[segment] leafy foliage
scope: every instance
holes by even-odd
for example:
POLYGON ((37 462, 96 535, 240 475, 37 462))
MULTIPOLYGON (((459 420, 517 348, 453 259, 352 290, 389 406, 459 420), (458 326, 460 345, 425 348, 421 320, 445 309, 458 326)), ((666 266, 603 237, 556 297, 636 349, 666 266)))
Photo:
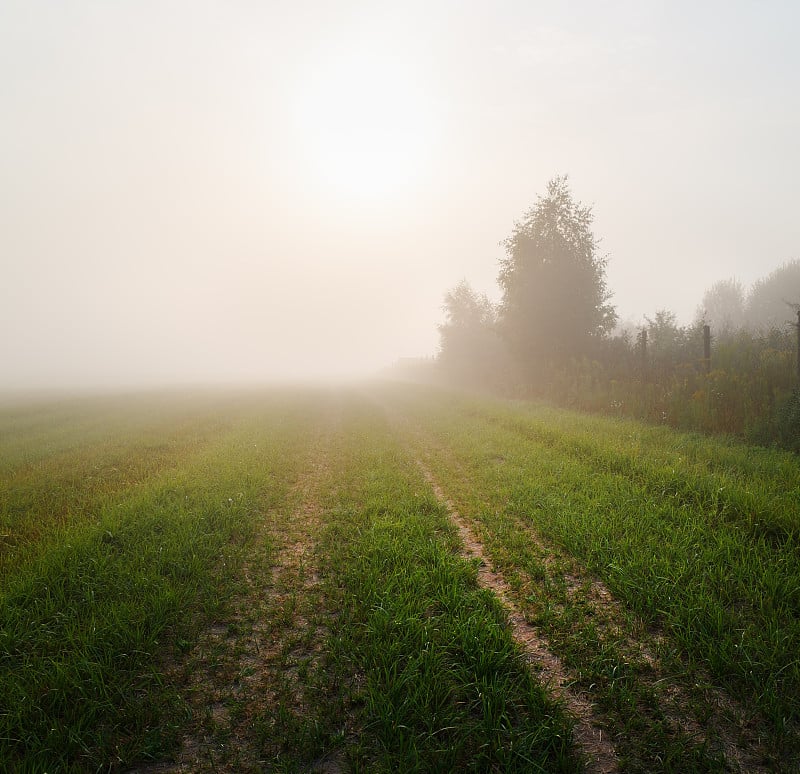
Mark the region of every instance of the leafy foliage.
POLYGON ((591 230, 593 216, 590 208, 574 201, 566 175, 550 180, 547 191, 515 226, 513 233, 504 243, 507 255, 502 261, 498 279, 503 295, 500 311, 500 327, 517 356, 530 367, 561 361, 590 352, 592 343, 609 331, 617 316, 608 302, 609 296, 605 279, 606 258, 598 254, 598 243, 591 230))
POLYGON ((737 279, 732 279, 717 281, 704 295, 696 316, 697 322, 702 322, 723 333, 729 333, 742 327, 745 319, 745 292, 741 283, 737 279))
POLYGON ((792 321, 800 304, 800 260, 795 259, 784 264, 754 284, 747 299, 746 318, 748 326, 755 329, 766 330, 772 328, 781 328, 792 321))
POLYGON ((774 436, 782 446, 800 454, 800 388, 792 391, 788 397, 778 406, 775 418, 774 436))
POLYGON ((439 362, 449 376, 459 381, 486 386, 498 384, 498 380, 508 369, 508 359, 505 345, 496 330, 496 309, 485 294, 478 293, 465 281, 461 281, 456 287, 446 293, 444 307, 446 322, 439 326, 440 336, 440 349, 439 362))
POLYGON ((439 361, 448 375, 466 386, 496 389, 517 397, 541 396, 570 407, 642 418, 680 428, 735 434, 758 443, 800 450, 800 399, 796 398, 797 378, 795 316, 800 307, 800 260, 791 260, 754 284, 747 292, 737 279, 720 280, 705 292, 692 325, 679 326, 676 315, 665 308, 646 318, 643 330, 630 327, 609 337, 616 318, 605 279, 606 257, 601 255, 592 228, 592 209, 574 200, 565 175, 555 178, 502 244, 506 251, 497 280, 504 295, 497 306, 463 282, 445 296, 446 323, 440 326, 441 346, 439 361), (703 325, 711 326, 711 362, 705 358, 703 325))

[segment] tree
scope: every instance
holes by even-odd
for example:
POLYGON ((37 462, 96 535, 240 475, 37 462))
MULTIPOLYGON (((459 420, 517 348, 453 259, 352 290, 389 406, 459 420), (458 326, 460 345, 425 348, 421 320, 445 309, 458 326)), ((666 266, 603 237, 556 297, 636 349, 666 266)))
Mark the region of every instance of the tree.
POLYGON ((706 291, 696 314, 696 322, 710 325, 715 334, 730 334, 742 327, 744 320, 745 296, 743 287, 739 281, 732 279, 718 281, 706 291))
POLYGON ((485 294, 477 292, 463 279, 457 286, 445 294, 443 308, 446 318, 445 323, 439 325, 440 339, 439 362, 449 375, 462 382, 485 385, 494 384, 503 376, 506 366, 504 345, 496 330, 496 309, 485 294))
POLYGON ((500 329, 518 358, 530 369, 547 364, 556 364, 591 352, 593 343, 605 336, 615 324, 616 312, 610 304, 605 277, 607 258, 598 254, 598 243, 591 230, 593 218, 591 208, 574 201, 565 175, 549 181, 546 195, 538 197, 536 203, 515 226, 512 235, 502 243, 506 249, 498 280, 503 292, 499 313, 500 329))
POLYGON ((750 328, 757 330, 779 329, 794 320, 800 301, 800 260, 795 259, 787 262, 773 271, 768 276, 757 281, 752 287, 747 299, 745 311, 746 325, 750 328))
POLYGON ((648 358, 652 365, 655 377, 660 380, 665 380, 675 367, 682 363, 686 364, 696 361, 702 351, 702 322, 698 322, 692 327, 685 328, 678 325, 676 315, 665 309, 657 311, 654 318, 645 316, 647 334, 648 358))

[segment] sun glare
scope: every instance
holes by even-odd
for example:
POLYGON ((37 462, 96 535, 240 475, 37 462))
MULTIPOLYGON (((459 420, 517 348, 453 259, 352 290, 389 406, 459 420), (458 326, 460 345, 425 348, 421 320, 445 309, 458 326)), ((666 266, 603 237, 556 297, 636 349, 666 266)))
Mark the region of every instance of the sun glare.
POLYGON ((368 197, 387 195, 420 182, 429 168, 435 135, 435 117, 430 101, 412 70, 401 63, 372 54, 365 56, 348 55, 321 64, 297 98, 298 139, 311 176, 337 193, 368 197))

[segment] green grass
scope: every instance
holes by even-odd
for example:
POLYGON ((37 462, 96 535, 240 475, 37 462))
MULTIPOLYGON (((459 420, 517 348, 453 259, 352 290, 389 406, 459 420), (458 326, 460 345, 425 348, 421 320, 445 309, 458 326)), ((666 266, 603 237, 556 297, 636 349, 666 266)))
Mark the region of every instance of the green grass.
MULTIPOLYGON (((795 759, 800 708, 800 602, 799 501, 800 464, 792 455, 620 421, 591 417, 545 408, 442 395, 435 400, 425 391, 415 400, 396 392, 404 411, 413 416, 436 443, 428 449, 463 511, 483 526, 485 538, 508 568, 526 568, 537 575, 535 548, 519 538, 521 529, 530 528, 604 580, 613 593, 646 623, 659 625, 686 658, 709 672, 714 682, 765 716, 777 758, 795 759)), ((541 621, 568 658, 599 679, 601 670, 590 666, 591 657, 600 647, 582 621, 568 625, 563 614, 547 614, 550 597, 536 588, 531 593, 540 597, 541 621)), ((627 667, 622 657, 612 657, 621 675, 627 667)))
MULTIPOLYGON (((64 525, 57 513, 48 531, 3 580, 0 596, 0 759, 22 767, 86 770, 153 754, 173 743, 180 716, 177 692, 161 683, 164 657, 188 645, 200 623, 220 607, 235 577, 239 548, 246 540, 259 513, 283 497, 292 460, 302 442, 303 418, 285 423, 286 405, 274 400, 265 412, 254 403, 241 418, 232 410, 228 427, 196 453, 178 459, 169 471, 155 469, 144 481, 128 481, 122 492, 104 490, 93 499, 77 486, 63 495, 66 501, 79 504, 81 516, 64 525)), ((134 460, 142 452, 135 442, 130 451, 134 460)), ((69 472, 69 462, 59 455, 61 468, 69 472)), ((82 450, 75 448, 79 468, 83 462, 82 450)))
POLYGON ((475 566, 459 557, 456 534, 441 505, 436 502, 412 460, 401 452, 382 418, 359 407, 352 429, 337 456, 350 462, 341 473, 322 546, 328 580, 341 610, 331 641, 332 660, 359 685, 363 731, 358 746, 349 750, 350 765, 364 771, 575 771, 578 764, 569 744, 570 732, 558 708, 534 680, 510 634, 503 611, 494 596, 477 586, 475 566))
POLYGON ((750 722, 765 742, 766 768, 789 772, 797 763, 800 716, 800 465, 796 457, 719 440, 519 403, 492 401, 424 388, 376 386, 366 392, 309 390, 129 396, 0 406, 0 761, 13 771, 123 769, 144 761, 174 761, 183 735, 205 728, 220 770, 299 771, 331 756, 354 771, 579 771, 582 763, 562 707, 542 688, 513 638, 498 599, 478 585, 476 565, 461 556, 457 533, 415 463, 420 457, 474 528, 512 591, 514 601, 575 676, 575 687, 594 700, 626 771, 709 771, 730 769, 712 715, 710 692, 725 691, 755 717, 750 722), (223 629, 204 668, 230 688, 222 725, 190 699, 192 670, 203 676, 197 647, 206 630, 223 629), (267 655, 236 654, 256 627, 267 655), (300 541, 304 561, 279 570, 281 554, 300 541), (600 602, 592 595, 591 578, 602 578, 617 602, 600 602), (258 697, 238 690, 262 663, 258 697), (707 742, 692 736, 691 724, 709 728, 707 742), (666 684, 680 687, 682 700, 670 703, 666 684), (643 657, 640 645, 656 652, 657 667, 643 657))

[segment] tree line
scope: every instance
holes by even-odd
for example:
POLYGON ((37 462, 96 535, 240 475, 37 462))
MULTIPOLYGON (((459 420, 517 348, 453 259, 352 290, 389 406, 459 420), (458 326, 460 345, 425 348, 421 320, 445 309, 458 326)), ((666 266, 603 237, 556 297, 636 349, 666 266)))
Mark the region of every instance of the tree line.
POLYGON ((638 417, 686 429, 736 434, 761 443, 775 443, 800 452, 800 390, 798 384, 797 312, 800 307, 800 260, 789 261, 746 289, 735 279, 721 280, 705 291, 692 324, 681 327, 672 312, 660 309, 641 326, 619 324, 605 276, 607 261, 592 230, 592 208, 575 201, 566 176, 555 177, 502 243, 505 253, 497 276, 502 298, 495 304, 464 281, 445 293, 436 369, 441 378, 467 386, 519 397, 541 397, 575 408, 638 417), (710 363, 704 358, 703 326, 709 326, 713 340, 710 363))

